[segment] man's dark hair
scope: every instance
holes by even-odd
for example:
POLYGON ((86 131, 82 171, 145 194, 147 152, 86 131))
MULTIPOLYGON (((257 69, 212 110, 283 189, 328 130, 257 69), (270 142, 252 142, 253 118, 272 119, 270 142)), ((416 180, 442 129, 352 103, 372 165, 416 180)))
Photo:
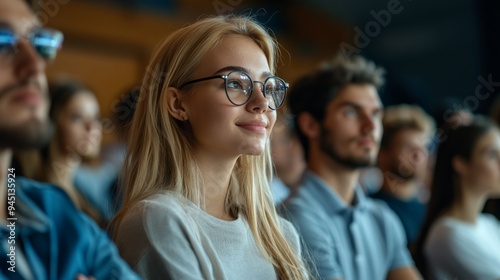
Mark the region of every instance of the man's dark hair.
POLYGON ((313 73, 300 78, 291 88, 289 95, 288 101, 291 112, 295 117, 295 124, 299 138, 303 146, 307 158, 308 151, 308 143, 307 138, 300 130, 297 123, 297 116, 302 113, 306 112, 311 114, 316 120, 321 122, 324 118, 327 106, 345 86, 353 84, 360 85, 372 85, 379 89, 383 86, 385 70, 371 62, 360 56, 352 56, 348 58, 340 55, 326 63, 318 70, 313 73))

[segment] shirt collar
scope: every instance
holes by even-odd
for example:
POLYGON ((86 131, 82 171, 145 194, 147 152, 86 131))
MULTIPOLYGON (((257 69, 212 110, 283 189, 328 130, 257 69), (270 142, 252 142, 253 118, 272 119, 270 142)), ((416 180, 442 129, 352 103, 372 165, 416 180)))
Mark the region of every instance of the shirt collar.
POLYGON ((352 211, 361 211, 365 209, 367 205, 367 200, 366 196, 364 192, 358 184, 355 188, 353 201, 353 205, 347 205, 335 191, 320 177, 311 171, 306 171, 303 179, 305 183, 304 187, 308 189, 313 195, 318 203, 322 205, 323 208, 332 213, 337 213, 351 210, 352 211))

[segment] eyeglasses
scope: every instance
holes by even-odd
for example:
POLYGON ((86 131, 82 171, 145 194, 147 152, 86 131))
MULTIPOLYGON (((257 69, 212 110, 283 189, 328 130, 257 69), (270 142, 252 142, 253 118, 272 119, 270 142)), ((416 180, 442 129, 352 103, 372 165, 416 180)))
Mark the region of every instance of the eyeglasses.
POLYGON ((15 33, 11 29, 5 28, 0 28, 0 57, 11 55, 15 52, 20 39, 25 38, 28 40, 42 58, 47 60, 55 58, 58 51, 61 48, 64 36, 60 31, 46 28, 38 28, 32 31, 25 36, 21 36, 15 33))
POLYGON ((180 87, 182 88, 188 85, 207 80, 219 78, 224 79, 226 95, 230 102, 237 106, 245 105, 251 98, 254 88, 254 84, 256 83, 260 85, 260 89, 264 96, 268 101, 268 107, 273 110, 278 109, 284 102, 289 84, 279 77, 273 76, 268 77, 264 82, 258 81, 253 81, 247 73, 240 71, 233 71, 225 75, 217 75, 193 80, 185 83, 180 87))

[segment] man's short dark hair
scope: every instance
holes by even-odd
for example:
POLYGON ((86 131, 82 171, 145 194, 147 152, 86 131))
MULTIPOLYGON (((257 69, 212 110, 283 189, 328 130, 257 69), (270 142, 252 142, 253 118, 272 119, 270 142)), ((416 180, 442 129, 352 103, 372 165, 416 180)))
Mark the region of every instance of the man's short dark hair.
POLYGON ((311 74, 305 76, 298 80, 291 88, 289 96, 289 105, 293 115, 297 115, 303 112, 308 112, 320 121, 324 118, 326 107, 345 86, 352 84, 356 84, 360 85, 367 84, 373 85, 379 89, 384 83, 384 69, 376 66, 373 62, 368 61, 360 56, 355 56, 348 58, 341 56, 337 56, 334 60, 325 64, 318 70, 311 74))
MULTIPOLYGON (((304 112, 308 112, 317 120, 321 122, 324 118, 327 106, 345 86, 354 84, 357 85, 372 85, 379 89, 383 86, 385 70, 377 66, 372 62, 367 60, 361 56, 354 56, 346 57, 339 55, 332 60, 327 62, 319 69, 311 74, 305 76, 298 80, 291 88, 289 95, 288 101, 291 112, 295 117, 304 112)), ((308 143, 307 139, 297 126, 297 122, 295 118, 296 130, 307 155, 308 143)))

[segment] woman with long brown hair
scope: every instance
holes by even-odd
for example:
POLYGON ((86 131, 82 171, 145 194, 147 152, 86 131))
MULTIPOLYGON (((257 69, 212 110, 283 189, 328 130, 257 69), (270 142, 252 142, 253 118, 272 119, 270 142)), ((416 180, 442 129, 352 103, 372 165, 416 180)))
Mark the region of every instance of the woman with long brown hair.
POLYGON ((487 199, 500 196, 500 130, 491 121, 476 116, 470 123, 464 124, 455 129, 449 130, 444 141, 439 145, 436 159, 434 175, 428 211, 416 249, 416 262, 423 275, 431 279, 500 279, 500 222, 491 215, 480 213, 487 199))

